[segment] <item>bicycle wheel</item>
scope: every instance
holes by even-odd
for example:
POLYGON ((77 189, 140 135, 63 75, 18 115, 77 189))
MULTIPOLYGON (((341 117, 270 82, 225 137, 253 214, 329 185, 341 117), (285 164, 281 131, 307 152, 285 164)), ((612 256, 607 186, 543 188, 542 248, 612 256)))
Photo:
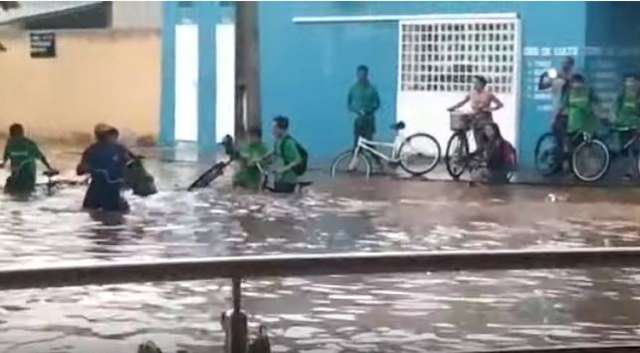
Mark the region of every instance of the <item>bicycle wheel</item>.
POLYGON ((451 136, 447 144, 445 159, 446 168, 449 174, 454 180, 458 180, 465 170, 469 161, 469 148, 466 133, 462 131, 458 131, 451 136))
POLYGON ((362 176, 369 178, 371 171, 371 162, 361 153, 354 157, 353 149, 341 153, 336 157, 332 163, 330 171, 332 177, 349 175, 350 176, 362 176))
POLYGON ((594 182, 602 178, 605 174, 609 167, 610 161, 610 154, 606 145, 598 139, 592 139, 594 140, 584 141, 575 148, 572 154, 572 168, 575 175, 581 180, 587 182, 594 182))
POLYGON ((398 155, 401 167, 407 172, 415 176, 419 176, 427 173, 434 169, 440 159, 441 148, 436 139, 429 134, 421 133, 417 133, 406 138, 402 143, 398 151, 398 155))
POLYGON ((544 176, 549 176, 559 171, 562 166, 562 150, 561 145, 557 138, 554 134, 549 132, 542 135, 537 141, 535 149, 535 166, 537 171, 544 176))

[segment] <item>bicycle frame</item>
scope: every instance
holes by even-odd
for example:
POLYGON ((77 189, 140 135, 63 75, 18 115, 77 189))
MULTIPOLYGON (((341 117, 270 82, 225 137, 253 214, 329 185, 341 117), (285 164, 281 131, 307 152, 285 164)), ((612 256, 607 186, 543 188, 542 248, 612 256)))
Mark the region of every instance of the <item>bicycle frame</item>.
POLYGON ((367 151, 372 154, 384 160, 389 163, 395 163, 399 161, 397 154, 398 154, 398 142, 399 138, 398 135, 393 143, 385 142, 374 141, 359 137, 356 147, 354 150, 353 156, 354 160, 359 154, 363 150, 367 151), (392 150, 391 157, 375 149, 376 146, 379 147, 391 148, 392 150))

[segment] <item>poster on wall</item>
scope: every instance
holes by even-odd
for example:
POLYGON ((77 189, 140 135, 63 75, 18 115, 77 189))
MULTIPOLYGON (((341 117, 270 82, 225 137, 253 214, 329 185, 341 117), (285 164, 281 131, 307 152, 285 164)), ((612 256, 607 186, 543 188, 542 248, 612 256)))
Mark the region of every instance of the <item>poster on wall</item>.
POLYGON ((51 32, 38 32, 36 33, 30 33, 31 54, 31 58, 52 58, 56 56, 56 52, 55 33, 51 32))

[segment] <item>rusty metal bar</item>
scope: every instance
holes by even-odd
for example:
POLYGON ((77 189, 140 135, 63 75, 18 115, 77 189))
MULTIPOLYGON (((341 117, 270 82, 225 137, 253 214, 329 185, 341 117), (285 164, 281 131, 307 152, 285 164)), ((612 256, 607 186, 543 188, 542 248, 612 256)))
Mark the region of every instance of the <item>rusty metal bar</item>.
POLYGON ((180 260, 169 260, 138 263, 106 263, 102 264, 0 269, 0 290, 45 287, 55 287, 146 282, 181 281, 227 278, 277 277, 298 276, 401 273, 449 271, 519 270, 536 269, 566 269, 596 267, 640 267, 640 247, 626 248, 601 248, 554 250, 527 250, 424 252, 364 253, 329 254, 226 257, 180 260))

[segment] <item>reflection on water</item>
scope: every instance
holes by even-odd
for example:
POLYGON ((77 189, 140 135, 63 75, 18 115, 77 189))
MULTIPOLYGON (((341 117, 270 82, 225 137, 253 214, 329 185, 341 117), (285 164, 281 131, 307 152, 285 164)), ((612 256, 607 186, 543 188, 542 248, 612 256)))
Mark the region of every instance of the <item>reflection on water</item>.
MULTIPOLYGON (((29 203, 13 201, 2 196, 0 214, 0 267, 12 266, 232 255, 326 252, 580 247, 591 246, 631 246, 640 244, 638 192, 632 190, 572 189, 565 192, 569 201, 551 204, 544 201, 549 188, 507 187, 498 189, 468 188, 462 184, 361 180, 321 181, 305 195, 289 197, 229 193, 226 185, 189 194, 181 190, 197 172, 189 164, 151 163, 164 191, 147 199, 131 199, 133 213, 123 216, 84 213, 78 210, 83 190, 69 187, 50 197, 39 196, 29 203)), ((269 328, 275 352, 424 352, 587 343, 616 344, 636 342, 640 328, 640 271, 633 269, 598 269, 586 270, 472 272, 371 276, 338 276, 250 280, 245 283, 245 305, 253 327, 262 322, 269 328)), ((131 352, 143 340, 152 339, 171 352, 178 348, 200 353, 222 346, 223 334, 218 321, 220 312, 230 307, 228 281, 201 281, 180 283, 162 283, 4 292, 0 301, 0 352, 131 352)))

